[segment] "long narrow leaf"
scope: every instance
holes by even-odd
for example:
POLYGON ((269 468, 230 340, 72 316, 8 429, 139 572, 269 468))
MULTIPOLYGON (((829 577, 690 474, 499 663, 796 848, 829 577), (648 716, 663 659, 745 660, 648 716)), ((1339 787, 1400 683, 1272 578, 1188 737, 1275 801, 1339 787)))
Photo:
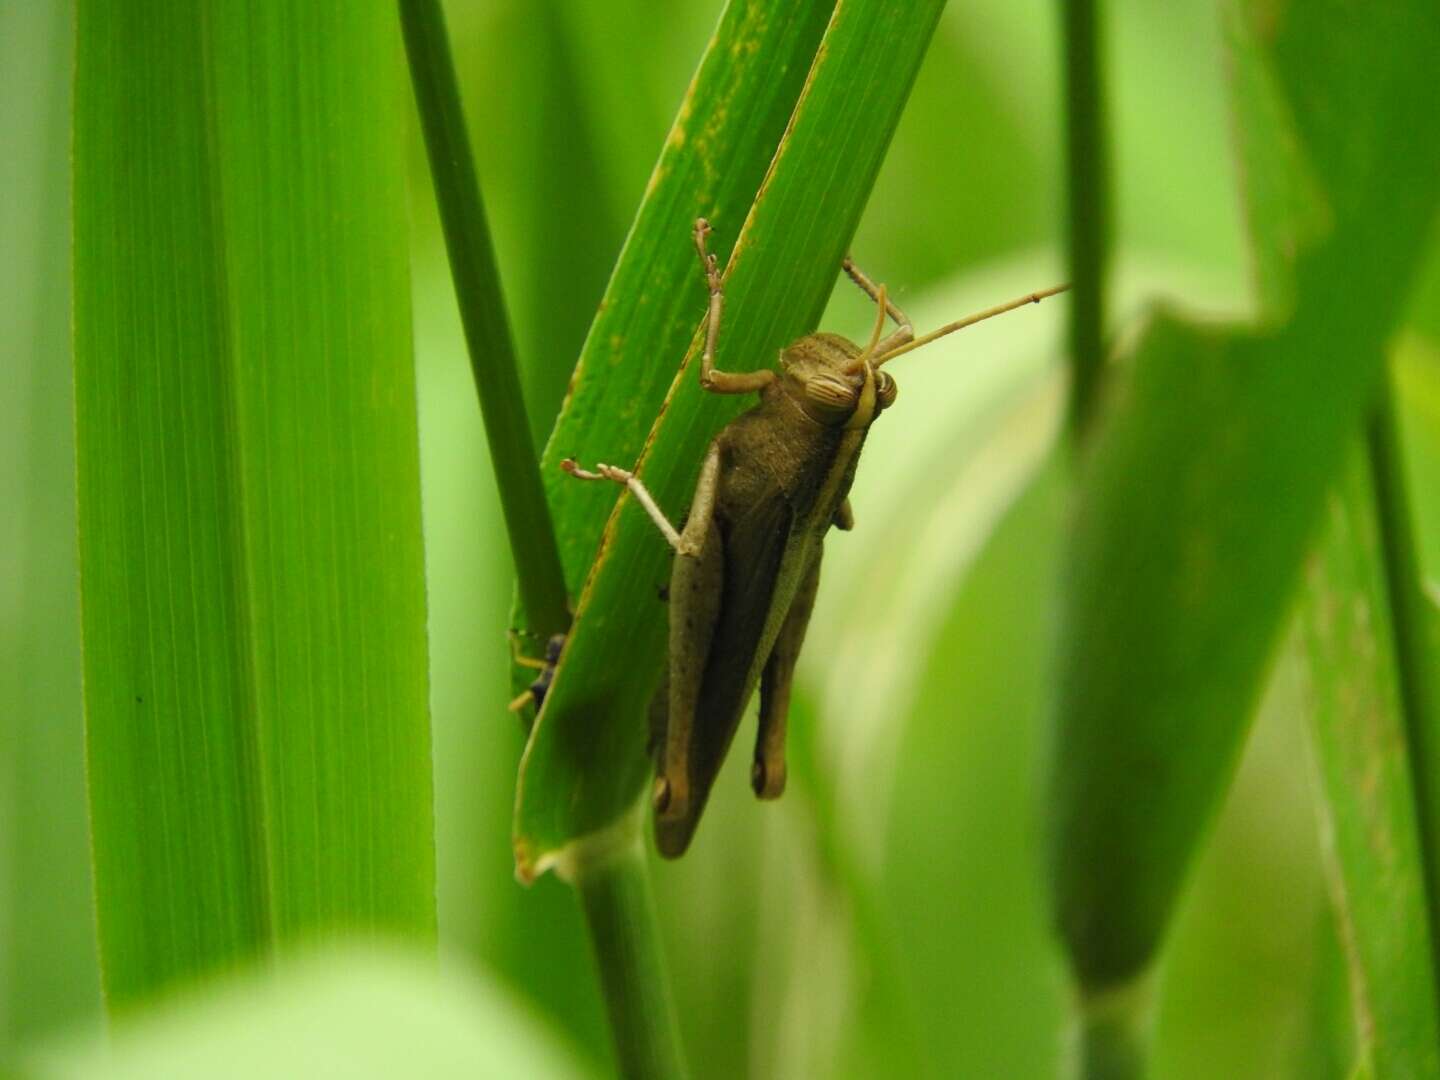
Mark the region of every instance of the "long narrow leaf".
MULTIPOLYGON (((1440 476, 1436 446, 1440 444, 1440 354, 1413 338, 1395 352, 1395 361, 1370 433, 1371 468, 1375 483, 1410 750, 1410 766, 1420 810, 1420 828, 1428 879, 1432 945, 1440 925, 1440 590, 1437 586, 1435 551, 1440 548, 1440 529, 1436 529, 1435 512, 1440 502, 1433 493, 1440 476)), ((1435 951, 1435 976, 1440 980, 1440 951, 1435 951)))
POLYGON ((171 0, 81 1, 78 11, 74 201, 77 439, 89 777, 102 968, 112 1008, 126 1006, 176 980, 298 938, 376 927, 424 937, 433 932, 433 852, 414 384, 411 362, 402 141, 405 91, 395 13, 383 0, 340 6, 171 0))
POLYGON ((1163 932, 1190 858, 1228 780, 1322 500, 1378 383, 1386 336, 1397 317, 1440 191, 1440 132, 1428 120, 1435 99, 1425 68, 1440 46, 1440 14, 1420 0, 1392 0, 1360 9, 1329 0, 1280 8, 1248 3, 1235 23, 1232 47, 1247 184, 1260 265, 1271 326, 1253 331, 1194 326, 1168 316, 1158 318, 1135 348, 1133 379, 1118 394, 1086 468, 1068 573, 1067 611, 1062 629, 1058 718, 1050 796, 1054 904, 1081 985, 1092 992, 1121 983, 1145 969, 1163 932))
POLYGON ((1405 729, 1405 713, 1372 485, 1358 453, 1353 454, 1337 493, 1330 497, 1324 538, 1308 575, 1302 618, 1309 663, 1310 706, 1323 795, 1321 802, 1333 900, 1349 962, 1360 1052, 1380 1076, 1440 1076, 1440 1044, 1425 877, 1405 729))
POLYGON ((1064 27, 1069 230, 1069 257, 1074 294, 1070 312, 1070 349, 1073 379, 1070 397, 1070 421, 1073 434, 1082 435, 1092 418, 1103 375, 1106 277, 1108 268, 1110 237, 1109 147, 1106 127, 1103 26, 1098 0, 1066 0, 1062 5, 1064 27))
MULTIPOLYGON (((784 140, 731 255, 726 275, 727 306, 717 362, 726 370, 747 370, 773 363, 777 348, 815 327, 944 2, 902 3, 892 0, 841 0, 834 13, 784 140)), ((567 842, 617 821, 637 799, 645 783, 645 711, 664 656, 664 610, 655 593, 667 578, 667 548, 638 505, 626 497, 607 527, 597 562, 577 608, 577 620, 544 715, 528 747, 518 795, 516 845, 520 873, 533 872, 567 842)), ((693 345, 647 442, 642 475, 661 505, 677 516, 693 484, 705 445, 720 426, 748 404, 703 393, 691 365, 693 345)), ((592 455, 623 462, 624 446, 608 445, 598 430, 592 455)), ((562 426, 551 445, 562 453, 585 452, 564 444, 562 426)), ((686 289, 685 279, 695 280, 694 266, 665 287, 686 289)), ((692 284, 697 322, 703 311, 698 287, 692 284)), ((688 245, 683 231, 668 241, 683 250, 688 245)))

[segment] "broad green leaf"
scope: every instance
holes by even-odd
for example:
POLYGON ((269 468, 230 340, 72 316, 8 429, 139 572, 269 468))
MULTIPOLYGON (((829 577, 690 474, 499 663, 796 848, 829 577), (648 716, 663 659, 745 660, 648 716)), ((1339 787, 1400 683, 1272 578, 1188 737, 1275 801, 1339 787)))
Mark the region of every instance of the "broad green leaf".
MULTIPOLYGON (((1233 30, 1237 69, 1266 65, 1277 98, 1258 103, 1252 79, 1236 102, 1240 130, 1274 131, 1279 116, 1327 210, 1328 229, 1286 233, 1310 242, 1282 253, 1293 276, 1295 302, 1263 328, 1199 327, 1162 312, 1140 336, 1082 469, 1060 641, 1058 699, 1049 796, 1053 903, 1079 982, 1091 994, 1123 982, 1145 969, 1163 932, 1191 856, 1228 780, 1325 493, 1378 383, 1385 342, 1415 271, 1440 188, 1440 134, 1428 120, 1434 96, 1425 68, 1440 46, 1440 14, 1418 0, 1395 0, 1361 9, 1327 0, 1314 4, 1246 5, 1233 30)), ((1245 161, 1251 217, 1293 213, 1297 201, 1257 202, 1265 190, 1304 191, 1307 185, 1249 178, 1273 160, 1245 161)), ((1266 247, 1274 232, 1257 230, 1261 268, 1277 274, 1266 247)))
POLYGON ((428 939, 435 919, 423 578, 402 159, 406 94, 395 11, 380 0, 345 6, 81 0, 78 10, 74 169, 76 377, 80 548, 89 776, 101 958, 111 1008, 123 1008, 178 980, 293 941, 373 928, 428 939))
POLYGON ((141 1020, 117 1026, 106 1045, 78 1039, 33 1052, 19 1063, 24 1080, 185 1080, 202 1076, 216 1080, 247 1080, 258 1077, 344 1077, 353 1080, 387 1080, 404 1075, 437 1080, 483 1077, 576 1078, 586 1075, 569 1048, 497 981, 436 969, 433 958, 374 948, 305 955, 263 977, 252 973, 170 1001, 141 1020))
MULTIPOLYGON (((729 260, 726 275, 727 306, 716 359, 721 369, 742 371, 773 363, 777 349, 815 327, 942 7, 940 0, 905 5, 891 0, 841 0, 834 12, 789 127, 729 260)), ((596 562, 577 607, 576 624, 522 766, 517 806, 516 853, 521 875, 535 873, 566 843, 619 821, 646 786, 646 708, 664 657, 664 609, 654 596, 668 576, 668 548, 638 505, 624 497, 606 529, 596 562)), ((693 344, 646 442, 641 474, 660 505, 678 517, 710 437, 747 404, 703 393, 691 365, 697 351, 693 344)), ((626 459, 605 445, 604 426, 594 433, 592 455, 567 443, 563 419, 550 448, 584 461, 626 459)), ((697 314, 703 314, 693 263, 690 272, 697 314)), ((590 382, 614 382, 613 373, 589 376, 590 382)), ((686 247, 684 233, 668 242, 686 247)), ((685 288, 683 277, 665 287, 685 288)))
POLYGON ((1309 704, 1323 796, 1319 801, 1330 872, 1332 898, 1349 962, 1351 990, 1357 1021, 1359 1052, 1381 1076, 1440 1076, 1440 1042, 1424 869, 1405 729, 1405 716, 1374 490, 1363 454, 1353 451, 1344 474, 1328 502, 1324 535, 1306 578, 1300 619, 1308 658, 1309 704))

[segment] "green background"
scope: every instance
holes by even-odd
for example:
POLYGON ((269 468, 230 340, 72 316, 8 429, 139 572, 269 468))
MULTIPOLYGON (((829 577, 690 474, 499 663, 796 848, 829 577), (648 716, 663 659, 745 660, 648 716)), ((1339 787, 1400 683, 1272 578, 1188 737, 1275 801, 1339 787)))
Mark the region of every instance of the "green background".
MULTIPOLYGON (((722 776, 691 855, 652 868, 688 1059, 696 1076, 873 1075, 902 1067, 932 1076, 1055 1076, 1065 1043, 1068 989, 1043 900, 1040 770, 1061 514, 1056 438, 1063 308, 1041 306, 896 363, 899 403, 873 431, 853 495, 857 532, 834 536, 797 693, 793 754, 841 764, 824 782, 798 783, 780 805, 755 805, 739 758, 722 776), (829 857, 817 834, 844 836, 844 858, 829 857)), ((83 1042, 101 1024, 89 883, 80 680, 68 311, 68 154, 72 12, 34 2, 0 9, 0 252, 0 558, 0 1055, 40 1044, 83 1042)), ((507 1050, 516 1064, 551 1039, 592 1072, 608 1069, 607 1037, 577 903, 552 876, 525 890, 513 880, 509 830, 522 728, 508 712, 509 561, 417 128, 411 127, 411 235, 433 710, 439 937, 444 965, 539 1021, 532 1039, 507 1050)), ((718 8, 711 0, 521 3, 450 4, 451 30, 537 438, 547 431, 617 250, 718 8)), ((1340 1076, 1348 1069, 1341 964, 1325 901, 1309 739, 1288 644, 1275 669, 1236 781, 1188 886, 1157 974, 1155 1076, 1340 1076)), ((852 249, 922 328, 1051 281, 1061 273, 1063 175, 1056 8, 1047 0, 978 0, 948 5, 852 249)), ((1115 215, 1113 321, 1120 327, 1158 295, 1197 315, 1238 316, 1252 311, 1217 9, 1209 2, 1107 5, 1115 215)), ((823 325, 859 337, 869 325, 861 298, 838 291, 823 325)), ((1415 464, 1432 477, 1440 462, 1432 426, 1415 464)), ((358 1031, 364 1017, 391 1015, 373 1001, 349 1012, 358 1031)), ((357 969, 379 985, 398 976, 377 964, 357 969)))

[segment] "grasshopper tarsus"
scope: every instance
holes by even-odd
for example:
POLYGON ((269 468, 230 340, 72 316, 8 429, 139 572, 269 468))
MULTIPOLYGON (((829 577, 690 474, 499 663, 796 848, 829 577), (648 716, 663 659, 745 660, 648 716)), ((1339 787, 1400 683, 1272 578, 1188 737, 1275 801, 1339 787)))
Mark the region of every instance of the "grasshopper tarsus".
POLYGON ((566 458, 560 464, 561 469, 574 478, 589 481, 611 481, 627 488, 640 504, 674 549, 682 555, 691 553, 682 542, 682 536, 670 523, 643 483, 630 471, 603 463, 598 463, 594 472, 582 468, 572 459, 566 458))
POLYGON ((560 469, 575 478, 590 481, 610 480, 624 487, 634 479, 632 472, 604 463, 597 463, 594 471, 583 469, 573 458, 565 458, 560 463, 560 469))
POLYGON ((758 758, 752 763, 751 778, 752 789, 757 799, 768 800, 777 799, 783 795, 786 784, 786 767, 784 761, 767 763, 758 758))

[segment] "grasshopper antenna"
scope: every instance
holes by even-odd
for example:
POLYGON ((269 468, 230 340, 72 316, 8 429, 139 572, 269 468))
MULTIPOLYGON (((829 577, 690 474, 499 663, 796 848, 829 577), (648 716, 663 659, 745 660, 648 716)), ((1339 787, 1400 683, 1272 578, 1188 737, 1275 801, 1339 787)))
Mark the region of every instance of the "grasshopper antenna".
MULTIPOLYGON (((1065 292, 1070 288, 1070 284, 1062 284, 1037 292, 1033 292, 968 316, 915 339, 880 356, 873 361, 874 366, 878 367, 903 354, 928 344, 946 335, 993 317, 1065 292)), ((882 298, 884 294, 882 285, 881 290, 882 298)))

